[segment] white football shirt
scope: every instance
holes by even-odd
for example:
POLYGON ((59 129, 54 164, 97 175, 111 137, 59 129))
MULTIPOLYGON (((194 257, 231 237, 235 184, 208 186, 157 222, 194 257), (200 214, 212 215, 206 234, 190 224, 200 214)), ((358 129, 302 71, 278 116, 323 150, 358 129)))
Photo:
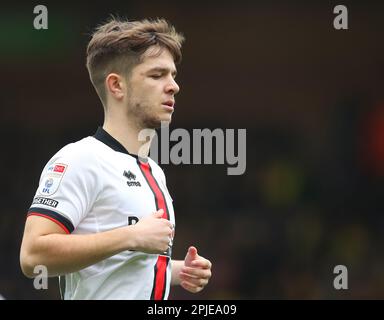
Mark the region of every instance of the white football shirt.
MULTIPOLYGON (((28 214, 45 217, 60 225, 66 233, 81 234, 98 233, 133 224, 142 218, 160 209, 164 210, 163 217, 169 219, 175 226, 175 221, 172 200, 167 189, 165 176, 161 168, 150 158, 145 162, 134 155, 128 153, 125 148, 102 128, 98 128, 94 136, 90 136, 64 147, 51 158, 44 168, 40 178, 39 186, 28 214)), ((171 278, 171 247, 164 255, 150 254, 134 251, 125 251, 79 271, 65 275, 65 288, 64 299, 152 299, 159 300, 168 298, 171 278)))

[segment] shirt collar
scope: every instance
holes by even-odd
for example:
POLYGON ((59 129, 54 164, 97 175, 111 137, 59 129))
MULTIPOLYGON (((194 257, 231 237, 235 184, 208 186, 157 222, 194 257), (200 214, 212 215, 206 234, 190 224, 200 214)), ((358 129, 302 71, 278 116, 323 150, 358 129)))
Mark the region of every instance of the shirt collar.
POLYGON ((106 131, 101 127, 98 127, 97 131, 96 132, 93 137, 98 140, 102 142, 114 150, 118 152, 124 153, 129 155, 138 159, 138 156, 134 154, 129 153, 121 143, 114 138, 106 131))

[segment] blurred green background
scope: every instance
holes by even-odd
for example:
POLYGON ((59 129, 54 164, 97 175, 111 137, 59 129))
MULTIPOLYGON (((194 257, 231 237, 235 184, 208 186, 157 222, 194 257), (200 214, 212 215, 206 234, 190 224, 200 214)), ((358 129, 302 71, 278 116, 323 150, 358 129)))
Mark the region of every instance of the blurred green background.
POLYGON ((92 134, 103 121, 102 107, 90 83, 85 65, 85 49, 91 30, 113 13, 131 19, 163 17, 172 22, 186 37, 182 63, 178 68, 178 82, 181 87, 171 128, 247 128, 247 170, 243 176, 226 176, 226 165, 163 165, 174 204, 177 223, 174 258, 183 258, 189 244, 197 245, 200 254, 212 260, 214 274, 208 287, 196 296, 176 287, 171 294, 171 299, 329 299, 384 298, 383 210, 384 144, 384 4, 377 1, 343 1, 349 12, 349 29, 337 31, 333 28, 333 7, 340 3, 329 1, 232 1, 227 3, 195 1, 188 4, 174 1, 125 1, 56 3, 45 1, 48 11, 48 30, 35 30, 33 8, 40 3, 1 2, 0 7, 0 85, 1 178, 2 213, 0 217, 0 294, 7 299, 59 299, 58 279, 50 278, 48 290, 35 291, 32 281, 22 276, 18 258, 26 214, 36 189, 41 171, 48 159, 64 145, 92 134), (333 268, 340 264, 348 267, 349 290, 335 290, 333 268))

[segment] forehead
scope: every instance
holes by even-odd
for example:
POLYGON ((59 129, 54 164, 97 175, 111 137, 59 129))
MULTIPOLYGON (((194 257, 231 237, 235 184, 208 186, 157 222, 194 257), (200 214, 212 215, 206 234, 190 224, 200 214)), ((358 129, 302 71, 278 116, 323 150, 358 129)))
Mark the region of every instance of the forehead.
POLYGON ((137 69, 144 72, 154 68, 160 68, 169 69, 173 72, 176 71, 176 68, 173 57, 167 48, 151 47, 143 54, 141 63, 137 64, 137 69))

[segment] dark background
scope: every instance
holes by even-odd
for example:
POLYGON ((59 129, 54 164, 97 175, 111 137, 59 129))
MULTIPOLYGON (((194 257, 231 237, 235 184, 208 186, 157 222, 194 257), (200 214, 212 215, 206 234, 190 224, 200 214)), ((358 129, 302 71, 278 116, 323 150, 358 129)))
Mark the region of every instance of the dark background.
POLYGON ((22 276, 19 264, 19 252, 26 214, 36 189, 41 171, 48 159, 64 145, 92 134, 103 121, 102 107, 89 80, 85 64, 85 49, 91 30, 111 13, 132 19, 163 17, 171 21, 188 39, 183 48, 183 62, 178 68, 179 93, 172 128, 247 129, 247 170, 243 176, 227 176, 225 165, 164 165, 169 190, 173 197, 177 223, 174 258, 183 258, 189 245, 196 245, 200 254, 213 261, 213 278, 203 292, 193 295, 180 288, 173 289, 171 299, 384 299, 383 206, 384 148, 384 5, 377 1, 254 1, 208 2, 194 1, 189 4, 163 1, 109 1, 101 3, 68 2, 59 5, 48 1, 24 4, 12 2, 0 4, 0 118, 1 146, 0 293, 7 299, 59 299, 57 279, 50 279, 48 290, 35 291, 33 281, 22 276), (349 12, 349 30, 333 29, 333 8, 338 4, 346 5, 349 12), (48 30, 34 30, 33 7, 43 3, 49 8, 48 30), (333 269, 337 264, 348 267, 348 290, 335 290, 333 269))

